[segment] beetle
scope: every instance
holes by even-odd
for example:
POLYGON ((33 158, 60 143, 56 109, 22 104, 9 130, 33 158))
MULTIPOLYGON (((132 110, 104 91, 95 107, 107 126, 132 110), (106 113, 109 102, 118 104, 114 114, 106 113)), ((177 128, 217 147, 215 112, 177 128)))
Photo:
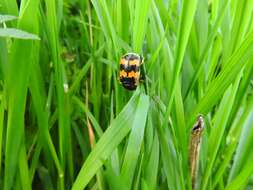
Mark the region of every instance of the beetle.
POLYGON ((123 55, 120 60, 120 68, 119 75, 120 81, 124 88, 125 88, 129 90, 135 90, 137 87, 140 81, 141 76, 140 67, 143 63, 143 57, 135 53, 128 53, 124 55, 123 55))

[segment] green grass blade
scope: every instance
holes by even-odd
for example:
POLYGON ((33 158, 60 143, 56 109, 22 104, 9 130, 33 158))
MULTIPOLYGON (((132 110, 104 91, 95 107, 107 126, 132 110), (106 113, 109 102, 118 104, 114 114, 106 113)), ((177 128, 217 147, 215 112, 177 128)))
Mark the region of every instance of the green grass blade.
MULTIPOLYGON (((230 172, 229 178, 229 182, 231 182, 232 184, 233 179, 237 178, 236 174, 237 175, 239 174, 245 169, 244 173, 245 172, 247 173, 246 169, 252 168, 252 163, 250 157, 251 159, 253 155, 250 149, 252 142, 252 137, 253 133, 251 127, 252 118, 251 120, 252 112, 252 110, 250 111, 249 107, 246 113, 249 113, 248 118, 243 126, 242 131, 240 136, 238 135, 239 138, 238 139, 239 143, 237 149, 236 148, 236 153, 234 157, 234 161, 230 172)), ((252 105, 252 99, 251 97, 251 103, 248 105, 252 105)), ((250 175, 250 173, 247 174, 250 175)))
POLYGON ((33 34, 30 33, 19 29, 11 28, 0 28, 0 37, 5 37, 16 38, 20 39, 35 40, 40 40, 40 39, 37 35, 33 34))
MULTIPOLYGON (((32 98, 34 103, 35 111, 37 115, 38 124, 39 130, 38 136, 41 135, 41 139, 39 136, 38 140, 39 139, 37 143, 36 153, 35 155, 38 155, 40 151, 43 146, 51 152, 51 155, 56 165, 57 171, 58 169, 58 175, 60 179, 63 175, 63 173, 56 151, 49 133, 49 127, 48 114, 46 108, 46 100, 44 96, 45 94, 44 90, 41 85, 42 83, 41 74, 39 69, 36 64, 35 66, 36 60, 36 58, 34 58, 32 68, 31 78, 30 85, 30 90, 32 98)), ((29 175, 33 176, 33 173, 31 169, 31 174, 29 175)), ((35 156, 35 160, 37 159, 36 156, 35 156)))
MULTIPOLYGON (((57 2, 54 0, 45 0, 45 2, 47 13, 48 36, 49 43, 52 56, 52 60, 54 65, 55 73, 56 91, 58 111, 58 121, 59 139, 60 155, 61 167, 63 171, 65 171, 66 163, 66 159, 68 158, 69 170, 72 171, 71 161, 68 157, 71 151, 71 145, 70 143, 71 139, 69 117, 68 109, 66 109, 66 106, 69 106, 68 85, 65 80, 64 75, 65 74, 63 62, 60 57, 59 32, 59 26, 61 21, 57 20, 57 12, 56 8, 57 2), (66 144, 66 140, 69 141, 66 144)), ((64 178, 61 178, 60 189, 64 189, 64 178)))
MULTIPOLYGON (((226 64, 225 63, 226 66, 223 71, 219 74, 215 80, 214 79, 207 88, 207 90, 204 96, 195 109, 193 116, 194 117, 196 114, 201 113, 206 114, 217 102, 225 91, 226 88, 235 80, 235 76, 237 76, 240 71, 247 62, 246 61, 251 57, 253 50, 253 33, 250 33, 247 38, 246 38, 238 49, 232 55, 226 64)), ((193 121, 192 117, 191 121, 193 121)))
POLYGON ((110 41, 112 40, 113 45, 116 55, 120 54, 119 53, 118 37, 112 22, 112 16, 110 15, 108 6, 109 4, 104 0, 91 0, 92 3, 95 9, 102 28, 105 34, 107 40, 110 41))
MULTIPOLYGON (((3 99, 0 105, 0 163, 2 163, 2 153, 3 151, 2 149, 3 145, 2 147, 3 143, 3 132, 5 124, 4 121, 4 102, 3 99)), ((2 176, 2 165, 0 165, 0 176, 2 176)), ((0 185, 2 185, 2 182, 0 182, 0 185)))
POLYGON ((21 147, 19 159, 19 172, 21 181, 22 189, 32 190, 31 184, 32 185, 30 180, 29 175, 28 165, 26 151, 24 143, 23 145, 22 143, 21 147))
POLYGON ((252 157, 253 133, 250 125, 252 121, 253 87, 252 83, 253 65, 253 0, 127 0, 0 0, 0 184, 0 189, 54 189, 61 190, 70 189, 115 190, 140 189, 179 190, 192 189, 189 162, 189 140, 190 130, 198 114, 202 114, 205 119, 205 129, 202 139, 196 189, 252 189, 252 157), (127 52, 137 52, 145 58, 140 68, 141 72, 140 82, 136 91, 129 91, 119 83, 120 57, 127 52))
POLYGON ((145 35, 147 21, 148 19, 148 12, 151 4, 151 0, 141 0, 137 1, 133 1, 135 2, 134 16, 133 25, 133 43, 132 41, 134 51, 138 53, 140 53, 142 52, 142 48, 145 35))
POLYGON ((4 15, 0 14, 0 23, 2 23, 13 20, 17 19, 17 17, 12 15, 4 15))
MULTIPOLYGON (((221 179, 225 172, 226 167, 228 167, 233 156, 239 141, 242 142, 244 141, 244 137, 245 136, 241 135, 241 131, 249 125, 250 118, 252 114, 253 98, 252 96, 248 104, 240 117, 238 122, 234 122, 227 137, 228 144, 224 154, 224 159, 222 163, 216 173, 214 179, 214 185, 216 185, 221 179)), ((235 153, 234 160, 228 179, 228 182, 231 182, 232 179, 236 177, 236 173, 238 173, 239 168, 245 167, 244 166, 244 162, 242 158, 248 157, 248 154, 242 153, 242 151, 243 145, 247 145, 247 143, 241 143, 240 149, 238 146, 238 151, 235 153)))
POLYGON ((89 110, 86 105, 81 102, 80 100, 75 97, 74 97, 73 101, 83 110, 91 122, 95 130, 99 137, 101 137, 103 135, 103 131, 98 123, 95 118, 89 110))
POLYGON ((0 79, 5 79, 7 64, 8 58, 7 43, 6 39, 0 39, 0 46, 1 50, 0 55, 0 79))
POLYGON ((236 81, 234 85, 229 87, 224 96, 221 102, 219 109, 216 113, 214 123, 214 125, 209 138, 208 151, 208 158, 209 158, 207 162, 205 172, 203 176, 201 188, 206 190, 208 181, 211 177, 211 173, 216 156, 221 143, 222 137, 224 134, 228 120, 230 112, 231 112, 232 106, 235 100, 235 96, 237 91, 240 79, 240 75, 236 81))
POLYGON ((72 187, 73 190, 82 189, 84 188, 95 174, 100 167, 102 166, 106 159, 110 156, 113 151, 128 133, 130 131, 137 107, 135 103, 140 102, 140 106, 147 101, 146 96, 142 95, 138 99, 138 91, 133 96, 129 102, 122 111, 116 118, 112 123, 110 127, 106 130, 104 134, 97 143, 96 146, 87 159, 81 169, 72 187))
MULTIPOLYGON (((11 48, 10 60, 10 64, 8 67, 7 90, 8 104, 8 115, 7 134, 5 154, 5 166, 4 189, 8 190, 13 187, 14 179, 17 169, 18 157, 20 150, 20 145, 24 136, 24 118, 26 97, 28 81, 30 65, 33 52, 36 53, 33 48, 34 42, 31 41, 15 40, 11 48), (16 137, 14 142, 13 137, 16 137), (29 49, 31 51, 26 51, 29 49), (19 68, 18 70, 15 68, 19 68)), ((18 21, 18 27, 33 33, 38 33, 38 25, 36 12, 38 9, 38 1, 37 0, 28 2, 26 10, 18 21)))
POLYGON ((133 122, 132 129, 130 134, 126 151, 121 171, 121 176, 122 178, 129 187, 130 188, 132 183, 135 171, 137 164, 138 157, 140 156, 140 152, 141 146, 143 140, 145 127, 146 123, 147 112, 149 107, 149 101, 147 97, 141 101, 139 101, 137 109, 135 113, 135 117, 133 122))
MULTIPOLYGON (((199 52, 201 53, 199 60, 199 64, 200 63, 193 75, 193 77, 190 83, 189 83, 190 85, 186 91, 186 93, 184 97, 185 100, 186 98, 193 89, 194 86, 201 73, 202 70, 203 72, 203 68, 206 63, 205 60, 208 55, 209 51, 208 51, 210 48, 212 44, 211 42, 213 41, 216 36, 217 31, 218 33, 218 28, 220 27, 221 23, 222 22, 226 11, 223 10, 226 10, 229 4, 229 0, 226 0, 223 4, 218 17, 217 18, 211 30, 207 40, 206 41, 205 48, 204 46, 203 51, 199 52)), ((201 41, 201 39, 199 43, 204 43, 201 41)))
MULTIPOLYGON (((0 7, 0 11, 2 11, 9 14, 9 15, 13 15, 18 16, 18 8, 17 4, 15 0, 2 0, 1 3, 2 6, 0 7)), ((13 22, 12 24, 14 24, 13 22)))
POLYGON ((157 182, 159 165, 159 157, 160 159, 159 150, 159 142, 157 133, 156 132, 153 141, 152 148, 150 153, 148 156, 149 159, 147 161, 145 167, 143 167, 146 184, 149 188, 151 190, 155 190, 157 186, 157 182))
POLYGON ((166 124, 169 119, 169 118, 173 101, 176 88, 177 81, 179 80, 179 76, 181 69, 186 48, 192 25, 197 5, 197 0, 190 1, 184 0, 183 3, 180 18, 180 22, 179 29, 177 35, 177 44, 175 52, 175 60, 174 64, 175 66, 173 70, 172 85, 171 89, 168 89, 169 95, 169 103, 166 110, 165 117, 165 122, 166 124))

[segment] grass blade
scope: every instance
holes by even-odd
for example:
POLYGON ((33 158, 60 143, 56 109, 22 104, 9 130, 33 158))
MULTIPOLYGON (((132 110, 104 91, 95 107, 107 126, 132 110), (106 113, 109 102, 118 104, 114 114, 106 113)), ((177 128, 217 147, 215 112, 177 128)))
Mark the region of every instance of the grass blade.
POLYGON ((2 23, 13 20, 17 19, 17 17, 12 15, 4 15, 0 14, 0 23, 2 23))
POLYGON ((151 0, 147 0, 143 1, 144 0, 140 0, 138 1, 134 1, 135 3, 134 15, 133 28, 133 43, 132 41, 134 51, 140 53, 141 53, 142 48, 145 35, 147 21, 148 19, 148 12, 151 4, 151 0), (141 10, 143 11, 140 11, 141 10))
POLYGON ((26 32, 22 30, 13 28, 0 28, 0 37, 8 37, 22 39, 36 40, 40 40, 40 39, 37 35, 29 33, 30 32, 26 32))
POLYGON ((147 101, 146 96, 142 95, 138 99, 138 92, 135 93, 129 102, 124 108, 121 112, 112 123, 111 125, 105 132, 96 145, 96 146, 87 159, 81 169, 72 187, 73 190, 83 189, 88 183, 105 161, 111 154, 117 146, 129 132, 131 128, 133 119, 137 108, 136 105, 137 102, 140 102, 140 106, 147 101))
MULTIPOLYGON (((18 160, 18 156, 20 151, 20 145, 24 136, 24 121, 25 107, 27 88, 28 83, 29 71, 32 55, 33 53, 37 54, 33 48, 34 42, 32 41, 15 40, 11 47, 10 64, 8 68, 7 88, 8 106, 8 114, 7 135, 6 142, 5 165, 4 189, 8 190, 12 188, 14 184, 14 179, 17 169, 18 160), (16 137, 14 142, 13 137, 16 137), (30 51, 26 52, 28 48, 30 51), (19 68, 18 70, 15 68, 19 68)), ((38 29, 37 15, 38 5, 39 2, 37 0, 33 1, 28 1, 26 10, 21 17, 18 22, 18 27, 22 29, 26 30, 30 32, 37 33, 38 29), (30 25, 25 24, 30 22, 30 25)))
POLYGON ((175 67, 173 70, 172 86, 171 89, 168 89, 170 100, 169 98, 169 103, 166 110, 165 117, 165 122, 166 124, 169 119, 169 118, 173 101, 176 88, 177 81, 179 80, 179 76, 181 69, 186 48, 192 25, 197 5, 197 0, 193 0, 190 2, 186 0, 183 1, 183 2, 180 19, 180 24, 179 29, 177 35, 177 44, 175 54, 175 61, 174 63, 175 67))
MULTIPOLYGON (((251 57, 253 50, 253 32, 248 35, 248 36, 242 43, 240 47, 232 55, 228 61, 225 65, 227 65, 224 69, 217 77, 207 88, 206 94, 205 95, 199 103, 197 107, 196 107, 193 115, 200 113, 206 114, 217 102, 220 98, 224 92, 227 87, 235 80, 235 76, 239 73, 243 67, 247 62, 246 61, 251 57)), ((193 118, 190 120, 193 121, 193 118)))
POLYGON ((133 179, 133 178, 137 164, 138 157, 140 156, 140 152, 142 141, 143 141, 144 133, 146 122, 147 113, 149 105, 149 101, 147 97, 141 101, 139 101, 137 109, 135 113, 135 115, 133 123, 131 132, 129 138, 125 156, 124 159, 121 171, 121 176, 124 181, 129 187, 130 189, 133 179))
POLYGON ((160 159, 159 152, 159 142, 157 133, 155 133, 155 136, 154 136, 152 148, 149 156, 148 156, 149 158, 146 165, 145 164, 144 171, 145 181, 147 186, 148 186, 150 190, 155 190, 157 186, 157 177, 159 166, 159 157, 160 159))

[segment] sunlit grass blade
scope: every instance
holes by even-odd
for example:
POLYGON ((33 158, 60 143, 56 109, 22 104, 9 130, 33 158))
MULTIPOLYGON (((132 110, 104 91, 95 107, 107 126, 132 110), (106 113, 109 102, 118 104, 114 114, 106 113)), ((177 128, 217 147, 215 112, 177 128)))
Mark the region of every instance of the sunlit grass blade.
POLYGON ((4 15, 0 14, 0 23, 1 23, 13 20, 17 19, 17 17, 12 15, 4 15))
MULTIPOLYGON (((57 96, 58 116, 58 120, 59 140, 60 158, 62 170, 65 171, 66 159, 68 160, 69 171, 72 171, 72 161, 69 157, 69 152, 71 152, 71 140, 69 116, 68 109, 66 109, 66 105, 69 109, 68 83, 65 80, 64 76, 65 70, 63 63, 60 57, 59 32, 60 20, 57 19, 56 1, 46 0, 45 1, 47 11, 46 20, 47 18, 48 32, 48 38, 50 46, 51 53, 52 55, 52 59, 55 71, 56 92, 57 96), (68 143, 65 142, 68 141, 68 143)), ((61 175, 60 189, 64 189, 64 179, 61 175)))
MULTIPOLYGON (((253 155, 251 151, 250 152, 250 148, 252 141, 252 137, 253 133, 251 127, 252 118, 251 120, 252 112, 252 111, 248 108, 245 113, 249 116, 245 118, 245 116, 242 118, 246 119, 241 132, 237 135, 238 139, 234 139, 240 142, 239 143, 237 147, 235 157, 234 155, 234 160, 230 173, 229 178, 229 182, 231 182, 237 178, 237 175, 243 171, 245 173, 241 175, 245 175, 249 177, 245 178, 245 182, 250 176, 250 172, 248 171, 252 171, 252 164, 251 159, 253 155)), ((252 105, 252 97, 249 105, 253 106, 252 105)))
POLYGON ((5 79, 6 70, 8 58, 7 43, 6 39, 0 39, 0 49, 1 47, 0 56, 0 79, 6 80, 5 79))
POLYGON ((186 0, 184 0, 182 6, 181 14, 180 17, 179 28, 177 34, 177 42, 175 53, 175 59, 174 63, 175 67, 173 68, 172 85, 171 89, 168 89, 169 95, 169 102, 166 110, 165 117, 165 122, 166 124, 169 119, 171 109, 174 98, 176 87, 177 81, 179 80, 179 76, 181 69, 186 48, 192 25, 197 5, 197 1, 195 0, 194 0, 190 2, 186 0))
MULTIPOLYGON (((7 190, 13 188, 15 175, 17 171, 18 158, 20 151, 20 147, 21 143, 24 138, 24 124, 25 106, 28 81, 30 66, 32 54, 38 54, 33 47, 34 42, 32 41, 15 40, 11 48, 10 61, 10 65, 8 66, 7 89, 8 107, 8 116, 7 133, 5 155, 5 166, 4 189, 7 190), (13 137, 16 137, 14 142, 13 137), (30 51, 26 52, 28 48, 30 51), (19 68, 18 70, 15 68, 19 68)), ((18 21, 18 28, 26 30, 33 33, 38 33, 38 22, 36 13, 38 9, 38 3, 40 3, 37 0, 28 2, 26 10, 18 21), (28 22, 31 25, 27 25, 28 22)))
POLYGON ((144 133, 146 122, 147 113, 149 106, 149 102, 148 97, 143 98, 143 100, 139 101, 137 106, 137 110, 136 110, 131 132, 129 138, 126 151, 123 162, 121 172, 121 176, 125 183, 126 184, 131 188, 131 186, 136 169, 137 165, 137 162, 141 152, 140 151, 142 142, 144 137, 144 133))
MULTIPOLYGON (((175 115, 177 126, 175 129, 176 134, 178 137, 179 146, 181 150, 180 150, 185 160, 187 160, 187 154, 186 156, 188 146, 187 145, 187 139, 188 141, 187 135, 187 131, 185 122, 185 115, 184 111, 183 102, 181 91, 180 81, 178 81, 178 85, 176 86, 175 99, 175 115)), ((185 164, 187 164, 186 162, 185 164)))
POLYGON ((0 37, 8 37, 21 39, 34 40, 40 40, 40 38, 36 35, 29 33, 25 31, 13 28, 0 28, 0 37))
MULTIPOLYGON (((51 154, 51 156, 53 159, 57 168, 59 177, 60 177, 64 174, 63 173, 56 151, 49 133, 49 129, 48 113, 46 109, 46 101, 44 89, 43 90, 41 85, 42 81, 42 78, 38 65, 35 65, 37 58, 34 57, 33 61, 31 77, 30 84, 30 90, 33 102, 34 102, 35 111, 37 115, 38 127, 39 128, 38 133, 37 144, 34 157, 35 158, 33 164, 35 164, 37 159, 39 159, 37 157, 40 153, 42 147, 44 146, 45 150, 50 150, 51 154)), ((33 176, 34 172, 33 169, 35 168, 31 168, 30 172, 30 176, 33 176)))
MULTIPOLYGON (((3 151, 2 149, 3 145, 2 147, 3 143, 3 133, 5 124, 4 121, 4 100, 2 100, 0 106, 0 163, 2 163, 2 153, 3 151)), ((0 165, 0 176, 2 176, 2 165, 0 165)), ((1 187, 3 185, 1 181, 0 184, 1 187)))
POLYGON ((92 3, 95 9, 99 19, 100 23, 108 41, 110 41, 112 40, 115 53, 116 53, 117 56, 119 53, 118 37, 114 27, 113 24, 111 14, 110 16, 108 5, 105 0, 91 0, 92 3))
POLYGON ((252 122, 253 88, 252 78, 253 70, 253 0, 76 0, 0 0, 0 189, 6 190, 17 189, 52 189, 63 190, 68 189, 79 190, 83 189, 100 190, 112 189, 155 190, 227 189, 252 189, 253 169, 252 160, 253 132, 250 126, 252 122), (192 126, 199 114, 203 115, 205 123, 199 155, 200 138, 190 142, 192 126), (135 52, 144 57, 144 64, 138 66, 138 62, 133 61, 129 62, 129 67, 124 68, 119 64, 121 56, 129 52, 135 52), (123 69, 126 74, 124 81, 138 85, 136 91, 129 91, 121 84, 123 69))
POLYGON ((232 106, 235 100, 235 96, 237 91, 240 79, 240 77, 239 76, 237 80, 234 84, 234 85, 229 87, 224 96, 219 107, 219 109, 216 113, 214 123, 214 125, 209 138, 208 151, 208 158, 205 171, 202 180, 201 188, 206 190, 208 181, 210 178, 214 162, 219 148, 221 143, 222 138, 224 134, 227 124, 230 112, 231 112, 232 106))
POLYGON ((147 163, 145 164, 144 165, 144 172, 145 181, 146 182, 142 181, 142 187, 146 185, 148 186, 150 190, 155 190, 157 186, 157 182, 159 165, 160 152, 159 149, 159 142, 157 133, 155 133, 153 140, 152 148, 150 154, 148 155, 149 159, 147 161, 143 161, 147 163), (144 182, 145 184, 145 185, 143 184, 144 182))
POLYGON ((243 67, 248 59, 250 58, 253 51, 253 33, 250 33, 247 38, 246 38, 238 49, 232 55, 226 64, 225 63, 226 66, 222 72, 218 75, 216 79, 212 81, 208 87, 205 95, 199 103, 196 108, 194 112, 194 115, 198 114, 196 113, 201 113, 205 114, 206 113, 211 109, 213 105, 215 105, 225 91, 228 86, 233 82, 235 78, 243 67))
POLYGON ((248 27, 250 23, 250 16, 252 13, 253 4, 252 3, 250 0, 244 0, 237 4, 237 7, 235 7, 235 15, 234 19, 231 33, 232 35, 232 39, 230 39, 230 48, 226 51, 231 52, 232 52, 237 49, 243 40, 246 34, 248 27))
POLYGON ((85 187, 98 170, 103 164, 113 151, 128 133, 131 129, 135 115, 136 109, 138 110, 137 104, 141 106, 142 105, 148 103, 146 95, 140 95, 140 98, 138 98, 138 91, 133 96, 129 102, 122 111, 116 118, 112 123, 110 127, 106 130, 104 134, 97 143, 96 146, 87 159, 81 169, 72 187, 73 190, 81 189, 85 187))
POLYGON ((229 166, 231 158, 232 159, 236 160, 234 161, 228 178, 228 182, 230 182, 235 176, 239 169, 240 168, 244 167, 244 162, 242 159, 244 156, 244 160, 249 155, 247 154, 242 154, 240 150, 243 146, 242 142, 240 148, 237 146, 239 141, 244 141, 244 137, 245 136, 241 135, 242 130, 249 125, 250 118, 252 114, 253 98, 252 96, 249 102, 241 116, 240 117, 238 123, 236 120, 233 124, 227 137, 227 146, 224 155, 224 159, 222 163, 217 171, 214 178, 214 185, 217 185, 218 183, 221 179, 224 174, 225 169, 229 166), (233 153, 236 151, 236 147, 238 147, 239 148, 235 155, 233 153), (234 158, 232 158, 233 156, 234 155, 234 158))
MULTIPOLYGON (((202 70, 203 72, 203 67, 206 63, 205 60, 208 55, 210 49, 212 44, 211 42, 213 41, 215 37, 217 37, 216 35, 223 19, 229 3, 229 0, 225 0, 227 1, 224 1, 221 9, 220 10, 219 16, 217 16, 217 18, 212 28, 205 45, 202 51, 200 51, 199 61, 199 65, 194 73, 189 86, 184 97, 185 100, 188 95, 189 95, 189 92, 192 92, 194 86, 201 73, 202 70)), ((201 40, 199 43, 203 43, 201 40)))
POLYGON ((133 43, 132 41, 134 51, 138 53, 141 53, 142 51, 142 47, 145 35, 146 27, 148 16, 148 12, 151 4, 151 0, 144 0, 146 1, 141 0, 139 1, 132 1, 135 2, 135 9, 133 10, 129 9, 132 11, 134 11, 133 16, 134 14, 133 27, 133 43), (140 11, 141 10, 143 11, 140 11))
MULTIPOLYGON (((166 110, 166 106, 164 105, 162 101, 157 98, 156 98, 154 104, 155 102, 155 107, 153 108, 154 110, 152 111, 153 119, 157 128, 158 135, 161 148, 161 159, 163 166, 167 184, 166 185, 167 188, 171 188, 175 187, 179 189, 183 189, 185 188, 183 174, 181 165, 182 165, 181 155, 176 152, 177 151, 176 146, 178 145, 173 144, 177 141, 175 139, 175 135, 174 131, 170 131, 166 128, 162 128, 162 123, 163 117, 160 117, 165 115, 166 110)), ((173 129, 173 124, 170 118, 170 124, 173 129)))
POLYGON ((19 172, 21 181, 22 189, 32 190, 32 185, 30 179, 28 167, 26 151, 25 146, 22 142, 20 153, 19 160, 19 172))
POLYGON ((19 16, 18 15, 18 8, 17 4, 15 0, 2 0, 1 3, 0 11, 2 11, 9 15, 19 16))
POLYGON ((76 104, 83 110, 91 122, 95 130, 99 137, 101 137, 103 135, 103 131, 98 123, 95 118, 86 106, 85 104, 84 104, 79 100, 75 98, 75 100, 74 98, 76 104))
MULTIPOLYGON (((252 154, 250 144, 251 146, 253 134, 251 124, 252 120, 251 118, 244 127, 241 135, 240 142, 239 141, 237 156, 234 163, 235 168, 237 169, 238 175, 233 178, 228 184, 226 188, 226 190, 233 189, 244 189, 247 183, 252 175, 253 171, 253 167, 252 160, 249 158, 252 158, 252 154), (240 172, 238 172, 239 168, 240 167, 241 167, 240 172), (241 163, 237 163, 238 160, 241 163)), ((235 175, 234 169, 231 176, 235 175)))

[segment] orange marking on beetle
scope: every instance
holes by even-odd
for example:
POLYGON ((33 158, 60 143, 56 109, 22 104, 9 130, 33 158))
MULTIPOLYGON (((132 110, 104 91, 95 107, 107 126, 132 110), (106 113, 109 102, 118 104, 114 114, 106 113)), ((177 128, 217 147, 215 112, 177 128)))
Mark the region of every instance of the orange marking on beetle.
POLYGON ((120 72, 120 77, 127 77, 127 73, 123 70, 121 71, 120 72))
POLYGON ((122 58, 121 57, 120 64, 127 65, 128 63, 128 61, 126 59, 122 58))
POLYGON ((136 59, 135 60, 131 60, 129 61, 129 65, 133 65, 140 66, 140 60, 136 59))
POLYGON ((128 77, 131 78, 132 77, 136 79, 140 78, 139 77, 139 74, 141 73, 132 71, 128 73, 128 77))
POLYGON ((132 71, 128 73, 128 77, 131 78, 131 77, 135 77, 135 73, 136 72, 132 71))

